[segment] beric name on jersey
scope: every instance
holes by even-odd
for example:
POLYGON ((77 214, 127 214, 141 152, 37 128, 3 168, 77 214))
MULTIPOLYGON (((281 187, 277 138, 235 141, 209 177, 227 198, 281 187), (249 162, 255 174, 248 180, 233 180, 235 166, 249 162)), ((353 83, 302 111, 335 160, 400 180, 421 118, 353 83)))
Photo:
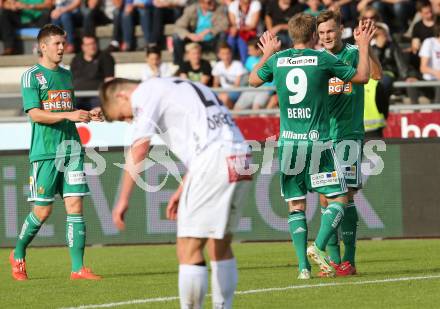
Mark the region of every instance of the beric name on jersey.
MULTIPOLYGON (((277 67, 300 66, 318 66, 318 57, 314 56, 300 56, 298 57, 282 57, 277 60, 277 67)), ((311 108, 287 108, 287 114, 288 118, 293 119, 311 119, 311 108)))
POLYGON ((70 90, 52 90, 48 91, 48 100, 42 102, 42 108, 49 111, 54 110, 61 111, 59 110, 64 110, 69 111, 73 109, 72 94, 70 90))
POLYGON ((345 82, 340 79, 336 77, 332 77, 334 78, 329 79, 328 91, 329 95, 337 95, 342 93, 347 94, 351 93, 352 91, 352 83, 350 82, 345 83, 345 82))

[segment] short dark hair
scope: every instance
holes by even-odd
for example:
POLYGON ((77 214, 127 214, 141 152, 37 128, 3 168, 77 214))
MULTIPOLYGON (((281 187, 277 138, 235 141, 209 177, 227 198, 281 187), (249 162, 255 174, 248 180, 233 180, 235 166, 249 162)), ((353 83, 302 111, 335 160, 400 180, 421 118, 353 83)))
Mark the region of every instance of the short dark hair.
POLYGON ((432 6, 429 0, 420 0, 416 2, 416 8, 417 12, 420 12, 423 8, 428 7, 432 8, 432 6))
POLYGON ((108 118, 107 112, 109 107, 114 104, 114 100, 112 98, 116 92, 120 89, 125 85, 130 84, 138 84, 141 82, 138 80, 129 79, 123 78, 114 78, 110 80, 101 84, 99 88, 99 95, 101 106, 102 111, 107 121, 113 121, 108 118))
POLYGON ((259 40, 257 38, 253 38, 251 39, 247 42, 247 46, 250 47, 252 46, 258 49, 259 48, 258 45, 259 40))
POLYGON ((159 48, 154 46, 152 47, 148 47, 146 50, 146 54, 147 56, 151 54, 159 54, 157 55, 161 56, 161 52, 159 48))
POLYGON ((322 23, 326 22, 333 19, 338 27, 341 25, 341 13, 338 11, 328 10, 324 10, 326 11, 322 11, 318 16, 316 21, 318 26, 322 23))
POLYGON ((232 53, 232 49, 230 45, 226 42, 223 41, 219 43, 217 48, 217 52, 218 52, 222 49, 229 49, 232 53))
POLYGON ((86 34, 84 35, 83 35, 81 39, 81 43, 83 43, 83 40, 86 38, 92 39, 96 42, 98 42, 98 39, 95 35, 91 34, 86 34))
POLYGON ((37 34, 37 39, 39 43, 44 39, 48 37, 56 35, 65 36, 66 34, 66 32, 60 27, 56 25, 52 24, 46 24, 40 29, 38 35, 37 34))

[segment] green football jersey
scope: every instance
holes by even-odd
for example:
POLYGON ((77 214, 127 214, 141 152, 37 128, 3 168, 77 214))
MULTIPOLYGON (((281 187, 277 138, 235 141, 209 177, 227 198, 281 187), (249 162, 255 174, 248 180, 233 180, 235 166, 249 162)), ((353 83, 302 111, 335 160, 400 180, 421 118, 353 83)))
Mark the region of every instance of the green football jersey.
MULTIPOLYGON (((355 139, 363 139, 365 134, 364 131, 364 86, 361 84, 356 84, 349 82, 346 83, 337 77, 332 77, 328 83, 328 93, 330 97, 329 101, 330 119, 330 136, 332 140, 355 139)), ((342 50, 334 55, 345 64, 356 68, 359 60, 359 52, 356 46, 349 44, 345 44, 342 50)))
MULTIPOLYGON (((74 110, 74 92, 71 72, 59 66, 56 70, 50 70, 38 64, 29 69, 22 75, 21 82, 21 87, 24 111, 27 112, 35 107, 46 111, 55 112, 68 112, 74 110)), ((79 136, 74 122, 66 120, 50 125, 46 124, 36 123, 31 120, 32 134, 29 157, 31 162, 40 160, 53 159, 57 157, 63 157, 70 154, 75 155, 83 153, 79 136)))
POLYGON ((345 81, 349 81, 356 74, 356 69, 343 63, 333 55, 323 50, 301 49, 289 49, 273 54, 258 71, 258 75, 263 81, 267 82, 273 79, 279 99, 280 113, 280 135, 279 140, 280 144, 287 140, 324 141, 329 140, 329 121, 328 82, 331 77, 336 76, 345 81))

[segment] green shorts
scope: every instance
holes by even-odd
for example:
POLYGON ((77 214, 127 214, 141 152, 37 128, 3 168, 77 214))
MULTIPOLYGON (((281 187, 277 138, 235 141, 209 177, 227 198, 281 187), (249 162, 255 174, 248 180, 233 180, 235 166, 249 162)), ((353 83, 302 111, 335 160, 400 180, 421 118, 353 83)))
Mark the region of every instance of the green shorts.
POLYGON ((338 141, 334 142, 334 146, 338 160, 342 170, 347 186, 348 187, 356 189, 362 189, 362 184, 361 165, 362 161, 363 141, 361 140, 352 140, 348 140, 338 141))
POLYGON ((286 143, 279 147, 278 153, 280 166, 281 193, 286 201, 305 199, 307 192, 317 192, 329 197, 346 194, 347 190, 346 184, 339 166, 333 146, 330 141, 325 144, 317 142, 298 141, 286 143))
POLYGON ((82 196, 90 194, 86 179, 86 175, 84 171, 84 159, 82 155, 69 158, 64 159, 54 159, 37 161, 31 162, 30 175, 30 190, 28 200, 39 206, 46 206, 51 205, 54 201, 55 195, 58 194, 63 198, 71 196, 82 196))

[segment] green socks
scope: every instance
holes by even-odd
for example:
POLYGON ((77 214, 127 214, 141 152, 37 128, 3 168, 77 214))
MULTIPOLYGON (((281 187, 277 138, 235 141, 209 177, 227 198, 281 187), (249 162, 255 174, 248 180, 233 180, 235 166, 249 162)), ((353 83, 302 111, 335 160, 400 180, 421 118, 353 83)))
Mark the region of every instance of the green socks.
POLYGON ((321 225, 315 243, 319 250, 325 251, 328 242, 331 237, 335 232, 339 226, 343 218, 344 214, 344 204, 337 202, 331 202, 328 206, 324 212, 321 217, 321 225))
POLYGON ((83 266, 83 260, 85 244, 85 225, 82 214, 71 214, 67 216, 66 235, 67 245, 68 245, 72 263, 72 272, 78 272, 83 266))
MULTIPOLYGON (((329 256, 331 261, 336 264, 341 264, 340 245, 339 237, 338 228, 330 237, 327 244, 327 252, 329 256)), ((325 212, 326 208, 321 206, 321 215, 325 212)), ((321 221, 322 223, 322 218, 321 221)))
POLYGON ((345 210, 344 220, 341 224, 343 243, 344 241, 345 250, 343 258, 343 261, 349 261, 352 266, 355 266, 356 237, 358 217, 357 211, 355 205, 353 201, 349 201, 349 202, 345 210))
POLYGON ((26 248, 30 243, 38 232, 42 224, 35 214, 32 211, 26 218, 24 222, 20 233, 18 238, 14 252, 14 257, 16 260, 20 259, 24 259, 26 255, 26 248))
POLYGON ((294 211, 289 213, 288 220, 289 229, 298 260, 299 271, 306 269, 310 270, 311 267, 307 258, 306 249, 307 251, 307 239, 308 231, 306 217, 304 211, 294 211))

